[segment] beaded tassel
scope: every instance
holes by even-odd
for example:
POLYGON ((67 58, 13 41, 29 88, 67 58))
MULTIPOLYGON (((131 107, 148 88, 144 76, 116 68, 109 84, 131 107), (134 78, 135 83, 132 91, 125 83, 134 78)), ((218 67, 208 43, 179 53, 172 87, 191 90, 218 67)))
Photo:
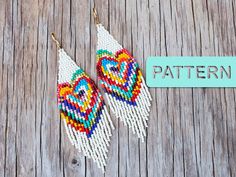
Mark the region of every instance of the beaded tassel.
POLYGON ((59 69, 58 92, 58 105, 60 112, 61 118, 63 118, 64 123, 66 131, 71 143, 81 152, 86 156, 93 159, 97 164, 99 168, 102 168, 103 172, 106 165, 107 154, 111 133, 111 128, 114 128, 104 102, 104 100, 95 84, 85 73, 82 69, 78 67, 74 61, 68 56, 61 47, 59 50, 59 69))
POLYGON ((149 116, 151 96, 146 85, 140 69, 135 59, 131 56, 129 52, 120 45, 108 32, 101 24, 97 24, 97 34, 98 38, 97 49, 97 72, 101 85, 104 90, 107 99, 112 111, 115 113, 116 117, 120 118, 133 132, 137 134, 139 138, 143 141, 146 134, 147 121, 149 116))

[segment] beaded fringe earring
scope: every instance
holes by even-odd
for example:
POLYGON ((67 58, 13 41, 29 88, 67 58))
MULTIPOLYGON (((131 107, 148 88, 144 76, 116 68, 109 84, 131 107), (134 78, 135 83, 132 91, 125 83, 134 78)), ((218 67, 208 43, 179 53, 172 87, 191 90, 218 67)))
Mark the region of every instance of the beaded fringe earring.
POLYGON ((78 151, 83 153, 86 157, 91 158, 96 162, 99 168, 103 168, 102 169, 104 173, 105 168, 108 149, 111 133, 111 128, 114 129, 112 122, 109 115, 103 98, 95 84, 92 79, 89 78, 81 68, 77 66, 75 62, 69 57, 56 39, 53 32, 52 34, 52 38, 56 43, 58 48, 59 56, 58 90, 57 94, 58 98, 58 106, 60 111, 60 115, 63 119, 66 131, 70 141, 78 150, 78 151))
POLYGON ((93 11, 96 24, 97 28, 97 52, 96 56, 97 60, 97 74, 100 81, 101 86, 104 91, 110 107, 117 117, 121 119, 124 123, 124 124, 129 126, 129 128, 140 137, 143 143, 146 133, 147 122, 149 115, 151 103, 151 96, 146 85, 140 69, 136 61, 127 50, 120 45, 109 33, 99 21, 97 13, 94 7, 93 11))

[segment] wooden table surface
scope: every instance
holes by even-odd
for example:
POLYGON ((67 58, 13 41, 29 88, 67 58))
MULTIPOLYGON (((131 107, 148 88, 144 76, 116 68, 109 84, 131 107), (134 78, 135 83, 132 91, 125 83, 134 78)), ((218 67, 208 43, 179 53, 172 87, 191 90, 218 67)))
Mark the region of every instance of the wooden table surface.
POLYGON ((178 89, 150 89, 153 98, 151 114, 149 121, 148 133, 145 143, 141 143, 128 129, 112 115, 112 119, 116 127, 112 137, 106 173, 105 176, 91 160, 85 158, 71 145, 66 134, 57 109, 56 89, 57 85, 57 49, 50 36, 50 32, 55 32, 62 43, 64 48, 89 75, 97 82, 95 69, 96 35, 96 30, 92 13, 92 8, 95 3, 100 16, 100 20, 117 40, 133 53, 145 74, 145 61, 148 56, 231 56, 236 55, 236 0, 230 0, 98 0, 94 1, 82 0, 40 0, 36 1, 28 0, 0 0, 0 7, 0 138, 0 177, 36 177, 93 177, 97 176, 116 177, 196 177, 236 177, 236 120, 235 116, 236 106, 235 89, 178 89))

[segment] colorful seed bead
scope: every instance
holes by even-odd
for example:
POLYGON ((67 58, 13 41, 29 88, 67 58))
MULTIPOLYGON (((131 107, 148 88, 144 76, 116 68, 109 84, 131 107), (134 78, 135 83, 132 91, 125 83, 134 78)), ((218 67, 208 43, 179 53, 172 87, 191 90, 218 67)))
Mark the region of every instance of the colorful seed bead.
POLYGON ((135 59, 132 57, 126 49, 124 49, 117 51, 114 55, 106 50, 98 50, 97 53, 97 73, 101 83, 103 90, 108 93, 118 100, 125 102, 128 104, 135 106, 137 105, 135 101, 140 92, 142 81, 141 76, 142 78, 142 74, 135 59))
POLYGON ((70 83, 64 83, 58 85, 58 106, 60 110, 62 118, 64 118, 68 124, 69 124, 77 130, 81 132, 86 132, 87 138, 91 137, 101 118, 101 110, 103 110, 104 105, 104 101, 98 89, 95 84, 82 70, 78 69, 74 74, 70 83))

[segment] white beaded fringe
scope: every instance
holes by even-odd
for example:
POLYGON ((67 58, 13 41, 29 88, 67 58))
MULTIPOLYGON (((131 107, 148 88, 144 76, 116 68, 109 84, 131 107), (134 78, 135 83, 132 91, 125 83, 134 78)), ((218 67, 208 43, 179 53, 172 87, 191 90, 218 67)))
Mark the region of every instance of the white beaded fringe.
POLYGON ((89 158, 92 158, 97 164, 99 168, 101 168, 104 173, 105 169, 106 163, 108 148, 109 145, 111 134, 112 136, 111 129, 114 129, 114 127, 111 120, 106 107, 105 105, 101 115, 101 120, 100 118, 99 122, 94 130, 93 133, 89 139, 86 134, 87 133, 82 133, 75 130, 75 128, 66 123, 66 120, 64 120, 64 123, 67 134, 70 141, 78 150, 78 151, 83 153, 83 155, 89 158))
POLYGON ((151 97, 151 96, 144 82, 142 82, 141 87, 140 93, 136 99, 137 106, 130 105, 111 96, 110 94, 106 93, 105 94, 112 111, 115 113, 116 117, 120 118, 124 125, 130 127, 128 128, 132 129, 133 133, 138 135, 142 142, 144 142, 144 138, 146 135, 146 127, 148 127, 147 122, 149 115, 150 109, 151 103, 150 105, 151 97))

